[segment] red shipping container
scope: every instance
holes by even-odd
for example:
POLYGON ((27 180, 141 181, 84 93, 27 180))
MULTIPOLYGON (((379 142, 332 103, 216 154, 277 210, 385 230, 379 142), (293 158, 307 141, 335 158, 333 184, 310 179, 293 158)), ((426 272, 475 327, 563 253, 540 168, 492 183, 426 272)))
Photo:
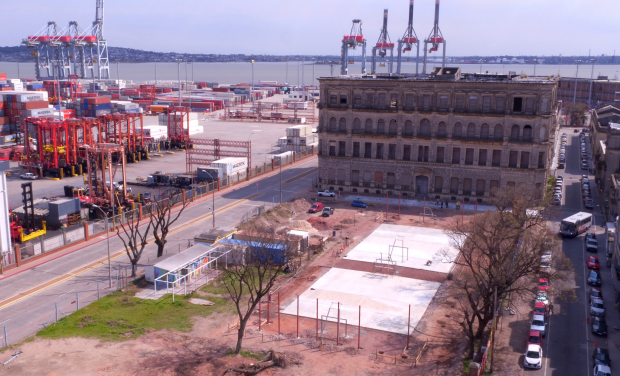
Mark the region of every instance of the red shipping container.
POLYGON ((8 117, 4 116, 2 117, 0 117, 0 125, 9 124, 9 122, 8 117))
POLYGON ((5 73, 0 73, 0 80, 6 80, 7 78, 5 73))
POLYGON ((26 110, 43 108, 47 108, 50 102, 46 101, 34 101, 36 102, 31 102, 19 103, 21 111, 22 110, 26 110))

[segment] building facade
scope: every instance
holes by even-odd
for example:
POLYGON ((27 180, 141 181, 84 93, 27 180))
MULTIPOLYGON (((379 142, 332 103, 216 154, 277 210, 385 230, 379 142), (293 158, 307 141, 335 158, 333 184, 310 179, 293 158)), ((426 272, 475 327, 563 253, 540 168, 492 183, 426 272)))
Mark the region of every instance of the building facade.
POLYGON ((592 80, 583 78, 577 79, 569 77, 562 77, 559 82, 558 87, 558 100, 561 100, 564 104, 572 102, 589 104, 592 107, 600 107, 608 105, 616 105, 620 104, 620 80, 616 79, 610 79, 605 76, 600 76, 592 80))
POLYGON ((545 185, 556 128, 557 81, 553 79, 512 77, 492 75, 462 75, 459 68, 438 68, 427 78, 361 76, 320 78, 321 90, 319 125, 319 188, 354 193, 385 194, 482 203, 492 190, 523 186, 537 188, 541 194, 545 185))

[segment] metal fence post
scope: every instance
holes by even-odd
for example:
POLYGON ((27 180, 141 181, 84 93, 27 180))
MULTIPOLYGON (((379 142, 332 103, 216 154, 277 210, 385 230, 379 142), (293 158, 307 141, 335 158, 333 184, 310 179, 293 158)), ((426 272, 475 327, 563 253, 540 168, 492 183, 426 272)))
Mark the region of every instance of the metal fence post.
POLYGON ((57 303, 55 303, 55 321, 57 324, 58 320, 58 310, 57 303))
POLYGON ((76 311, 80 310, 79 309, 79 294, 80 293, 76 292, 76 311))
POLYGON ((4 330, 5 346, 8 347, 8 336, 6 327, 5 325, 4 330))
POLYGON ((101 299, 100 298, 100 295, 99 282, 97 282, 97 300, 101 299))

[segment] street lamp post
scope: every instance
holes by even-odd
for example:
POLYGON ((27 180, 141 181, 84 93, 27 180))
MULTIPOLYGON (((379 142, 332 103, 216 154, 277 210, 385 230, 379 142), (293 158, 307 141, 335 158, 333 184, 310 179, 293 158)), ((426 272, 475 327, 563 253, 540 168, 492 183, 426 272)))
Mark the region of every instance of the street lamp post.
MULTIPOLYGON (((212 192, 212 212, 213 228, 215 228, 215 204, 214 200, 215 196, 214 197, 215 191, 215 187, 213 187, 212 192)), ((210 173, 205 170, 204 172, 208 174, 212 181, 212 183, 215 183, 216 181, 210 173)))
POLYGON ((255 60, 251 60, 252 76, 252 88, 251 93, 252 107, 254 107, 254 99, 255 101, 254 94, 254 64, 255 60))
POLYGON ((106 221, 106 229, 107 245, 108 261, 109 281, 109 285, 110 289, 112 287, 111 268, 110 245, 109 232, 109 223, 107 215, 103 210, 102 208, 96 205, 92 205, 93 208, 100 210, 102 214, 103 214, 106 221))
POLYGON ((118 91, 119 99, 120 101, 121 92, 120 83, 119 66, 119 62, 117 59, 117 79, 118 91))
POLYGON ((595 59, 591 59, 592 65, 591 78, 590 82, 589 97, 588 102, 588 106, 591 106, 591 98, 593 83, 593 75, 595 59))
POLYGON ((480 59, 479 61, 480 67, 480 75, 482 72, 482 61, 484 60, 480 59))
POLYGON ((157 60, 155 60, 155 84, 156 86, 158 82, 157 81, 157 60))
POLYGON ((534 76, 536 76, 536 69, 537 59, 534 59, 534 76))
MULTIPOLYGON (((179 101, 178 106, 181 107, 181 88, 180 71, 180 64, 181 60, 177 60, 178 66, 178 73, 179 97, 179 101)), ((176 117, 176 114, 175 115, 176 117)))

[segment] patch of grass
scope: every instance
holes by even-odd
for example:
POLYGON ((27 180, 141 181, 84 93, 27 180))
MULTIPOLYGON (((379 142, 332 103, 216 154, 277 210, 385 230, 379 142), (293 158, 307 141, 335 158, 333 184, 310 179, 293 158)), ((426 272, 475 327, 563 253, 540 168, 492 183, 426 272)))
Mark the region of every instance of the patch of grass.
POLYGON ((103 298, 68 316, 62 318, 59 322, 44 329, 37 334, 38 337, 53 339, 72 337, 96 338, 106 340, 115 341, 138 337, 152 330, 166 329, 180 331, 189 331, 193 326, 192 316, 198 316, 206 317, 215 312, 222 312, 227 310, 225 299, 216 297, 208 299, 216 304, 212 306, 195 305, 187 302, 194 294, 186 296, 176 295, 173 303, 171 295, 167 295, 157 300, 145 300, 133 297, 134 292, 115 292, 103 298))
MULTIPOLYGON (((252 358, 257 360, 261 360, 264 356, 259 354, 254 354, 248 351, 241 350, 240 353, 243 357, 252 358)), ((236 355, 233 350, 228 350, 227 352, 227 356, 234 356, 236 355)))
POLYGON ((463 361, 463 375, 469 375, 470 371, 470 360, 467 360, 463 361))

